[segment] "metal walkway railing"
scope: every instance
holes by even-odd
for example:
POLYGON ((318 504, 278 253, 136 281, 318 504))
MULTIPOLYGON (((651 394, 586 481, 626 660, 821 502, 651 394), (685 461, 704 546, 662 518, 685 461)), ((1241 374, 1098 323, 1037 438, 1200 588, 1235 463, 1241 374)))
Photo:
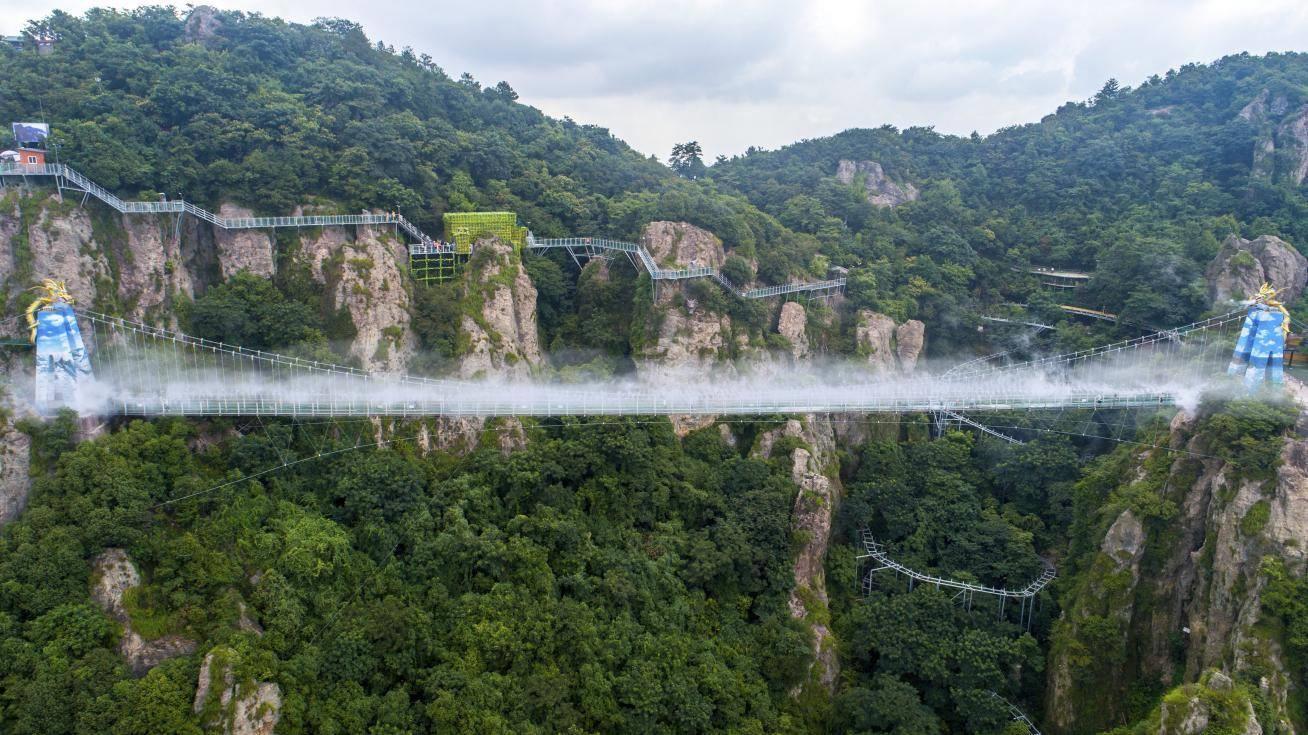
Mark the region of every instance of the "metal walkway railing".
MULTIPOLYGON (((263 229, 336 226, 395 225, 419 242, 409 245, 410 255, 441 255, 455 252, 455 244, 436 241, 398 212, 377 214, 226 218, 183 200, 149 202, 143 201, 125 201, 70 167, 62 164, 35 165, 6 163, 0 165, 0 176, 54 177, 61 189, 80 191, 95 197, 122 214, 187 214, 224 229, 263 229)), ((742 289, 734 285, 716 269, 707 267, 672 270, 659 268, 646 248, 638 244, 600 238, 575 238, 537 239, 528 232, 526 245, 533 249, 565 248, 571 251, 620 251, 634 255, 654 280, 681 280, 710 277, 738 296, 749 299, 765 298, 792 293, 841 290, 845 285, 845 278, 805 283, 796 283, 752 289, 742 289)))
POLYGON ((437 252, 444 252, 443 245, 427 235, 418 227, 398 213, 343 215, 318 215, 283 217, 253 217, 231 218, 223 217, 183 200, 176 200, 152 202, 123 200, 68 166, 60 164, 28 165, 7 163, 0 165, 0 176, 21 176, 56 177, 61 188, 83 192, 98 199, 122 214, 187 214, 224 229, 266 229, 288 227, 314 227, 360 225, 395 225, 420 242, 416 247, 430 248, 437 252))
POLYGON ((842 278, 812 282, 801 282, 749 289, 740 288, 723 275, 718 269, 706 266, 676 269, 664 269, 659 267, 647 249, 639 244, 602 238, 579 237, 538 239, 528 234, 528 248, 535 249, 563 248, 573 252, 613 251, 633 254, 654 281, 672 281, 702 278, 710 278, 735 295, 747 299, 767 298, 786 294, 841 290, 846 284, 846 278, 842 278))
POLYGON ((1034 611, 1036 597, 1056 576, 1056 569, 1046 561, 1042 573, 1021 589, 1009 589, 945 578, 917 571, 894 560, 887 553, 884 545, 876 541, 869 529, 862 529, 859 535, 866 553, 857 556, 857 560, 870 559, 879 565, 869 569, 863 579, 863 590, 866 595, 872 590, 873 575, 879 571, 888 570, 907 578, 910 591, 918 583, 931 585, 938 589, 950 589, 958 591, 954 598, 960 598, 970 610, 973 597, 978 593, 999 598, 999 617, 1003 617, 1005 600, 1016 599, 1020 602, 1019 624, 1029 627, 1034 611))

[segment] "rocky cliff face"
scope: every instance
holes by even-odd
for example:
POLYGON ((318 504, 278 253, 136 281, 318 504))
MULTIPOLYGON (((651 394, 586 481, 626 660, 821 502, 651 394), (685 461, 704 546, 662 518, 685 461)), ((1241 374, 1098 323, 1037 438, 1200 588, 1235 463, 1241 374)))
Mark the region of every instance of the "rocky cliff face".
POLYGON ((807 334, 807 314, 803 305, 797 302, 787 302, 782 305, 778 319, 777 332, 789 342, 791 354, 794 359, 799 360, 809 356, 810 346, 807 334))
POLYGON ((824 568, 835 510, 841 497, 835 433, 829 417, 809 415, 801 419, 790 419, 782 427, 760 434, 752 453, 763 458, 772 457, 774 447, 780 438, 798 439, 803 443, 790 451, 791 479, 799 489, 792 513, 791 530, 803 542, 796 553, 793 569, 795 583, 788 604, 793 618, 807 622, 811 632, 812 655, 809 679, 791 694, 797 696, 807 687, 818 687, 828 695, 834 694, 839 674, 837 643, 827 623, 829 619, 829 599, 826 587, 824 568))
MULTIPOLYGON (((344 228, 324 228, 316 236, 302 239, 294 260, 307 263, 313 277, 329 291, 333 308, 347 309, 357 332, 349 350, 366 370, 393 373, 403 373, 418 343, 410 327, 410 283, 401 268, 407 257, 407 251, 402 243, 375 228, 359 227, 354 234, 344 228)), ((242 257, 241 263, 257 262, 242 257)))
MULTIPOLYGON (((70 201, 61 204, 45 190, 35 189, 30 196, 12 192, 0 200, 0 281, 12 305, 15 295, 43 278, 63 279, 79 305, 119 311, 123 316, 162 326, 176 326, 175 299, 199 296, 207 287, 244 270, 265 278, 274 276, 277 266, 272 235, 263 230, 225 231, 189 217, 180 220, 154 215, 121 216, 92 201, 83 208, 70 201)), ((417 344, 409 325, 409 284, 401 269, 408 258, 401 243, 384 230, 363 227, 305 230, 290 263, 306 265, 328 293, 332 307, 349 311, 358 333, 349 351, 367 369, 388 372, 403 371, 417 344)), ((223 204, 219 212, 228 217, 248 216, 250 211, 223 204)))
POLYGON ((912 183, 897 184, 886 175, 880 163, 872 161, 839 160, 835 176, 840 182, 847 185, 854 183, 858 178, 862 177, 868 201, 875 206, 892 208, 917 199, 919 195, 918 189, 912 183))
POLYGON ((1288 100, 1282 95, 1273 95, 1265 88, 1238 113, 1238 117, 1252 124, 1259 132, 1253 151, 1251 174, 1253 178, 1268 180, 1281 179, 1300 185, 1308 175, 1308 104, 1291 110, 1288 100))
POLYGON ((1302 293, 1308 281, 1308 260, 1288 243, 1275 236, 1264 235, 1252 240, 1246 240, 1230 234, 1206 271, 1210 299, 1215 303, 1248 299, 1265 282, 1282 291, 1281 299, 1287 303, 1296 300, 1302 293))
POLYGON ((885 374, 908 374, 914 371, 925 343, 925 325, 919 320, 909 320, 898 326, 889 316, 868 310, 861 310, 856 313, 855 332, 856 348, 875 372, 885 374))
MULTIPOLYGON (((736 356, 750 345, 750 335, 736 330, 729 316, 708 309, 691 295, 694 286, 664 284, 659 287, 655 304, 654 338, 640 348, 635 356, 640 370, 648 374, 687 368, 708 370, 722 368, 716 364, 736 356)), ((659 266, 667 268, 718 267, 726 260, 721 240, 709 232, 687 223, 653 222, 644 231, 641 240, 659 266)))
POLYGON ((31 484, 29 474, 30 452, 30 440, 27 435, 6 424, 0 434, 0 526, 16 518, 25 507, 31 484))
POLYGON ((139 572, 124 550, 111 547, 98 556, 93 565, 93 578, 92 597, 102 609, 119 623, 123 629, 119 644, 119 650, 131 671, 138 676, 144 675, 149 669, 170 658, 192 654, 196 649, 195 642, 178 635, 169 635, 148 641, 132 629, 131 620, 124 602, 124 593, 141 584, 139 572))
POLYGON ((465 303, 468 307, 461 323, 462 335, 467 338, 468 349, 460 358, 460 375, 465 378, 486 377, 526 378, 542 361, 536 318, 536 290, 512 246, 497 239, 487 239, 477 243, 474 256, 465 274, 465 303))
POLYGON ((205 656, 199 671, 193 709, 208 730, 231 735, 271 735, 280 719, 282 700, 280 687, 276 683, 262 682, 237 682, 233 670, 240 655, 228 647, 216 647, 205 656))
POLYGON ((1181 414, 1172 424, 1170 446, 1190 454, 1148 450, 1123 472, 1130 479, 1123 494, 1140 493, 1156 499, 1167 519, 1140 520, 1130 509, 1120 510, 1108 528, 1090 568, 1082 573, 1079 588, 1066 595, 1062 619, 1056 625, 1049 661, 1046 721, 1056 732, 1089 733, 1123 723, 1125 695, 1136 682, 1155 682, 1168 687, 1197 681, 1204 670, 1217 670, 1260 691, 1272 710, 1273 723, 1288 733, 1287 667, 1276 632, 1262 622, 1262 595, 1266 580, 1259 566, 1268 556, 1282 560, 1292 574, 1303 574, 1308 566, 1303 540, 1308 537, 1308 439, 1285 439, 1275 476, 1252 476, 1210 454, 1202 422, 1181 414))
POLYGON ((642 234, 641 241, 659 266, 676 268, 699 267, 710 267, 719 268, 725 261, 725 253, 721 240, 707 230, 682 222, 656 221, 648 224, 642 234))

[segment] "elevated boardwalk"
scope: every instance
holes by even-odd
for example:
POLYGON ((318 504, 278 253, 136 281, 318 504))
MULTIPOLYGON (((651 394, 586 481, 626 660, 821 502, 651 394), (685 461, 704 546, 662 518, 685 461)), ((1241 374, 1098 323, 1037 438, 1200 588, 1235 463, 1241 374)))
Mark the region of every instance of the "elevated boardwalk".
MULTIPOLYGON (((122 214, 187 214, 226 230, 390 225, 402 230, 417 242, 409 245, 409 256, 452 255, 459 251, 454 244, 435 240, 399 213, 231 218, 221 216, 183 200, 157 201, 131 201, 123 200, 67 165, 59 164, 34 165, 6 163, 0 165, 0 177, 37 177, 52 178, 61 192, 68 191, 95 198, 122 214)), ((709 277, 740 298, 757 299, 796 293, 830 293, 844 288, 846 279, 842 278, 824 281, 788 284, 750 289, 739 288, 714 268, 660 269, 643 245, 599 238, 566 238, 537 240, 528 232, 527 247, 531 249, 565 248, 576 257, 577 252, 592 256, 614 252, 626 253, 657 281, 676 281, 709 277)))
POLYGON ((653 281, 676 281, 703 278, 711 278, 725 289, 741 298, 748 299, 766 298, 795 293, 827 293, 844 289, 847 279, 841 278, 812 282, 801 282, 749 289, 744 289, 733 283, 717 269, 709 267, 700 267, 680 269, 664 269, 659 267, 647 249, 639 244, 609 239, 583 237, 538 239, 528 233, 528 249, 566 249, 576 257, 579 253, 586 257, 597 257, 613 252, 625 254, 648 273, 653 281))
POLYGON ((874 565, 869 568, 863 579, 863 594, 870 593, 874 584, 874 574, 883 571, 889 571, 906 579, 909 591, 919 584, 927 584, 939 589, 956 590, 955 599, 960 600, 970 611, 973 599, 978 594, 992 596, 999 599, 998 611, 999 617, 1003 618, 1006 600, 1018 600, 1020 610, 1019 623, 1029 628, 1033 615, 1036 596, 1056 578, 1056 569, 1046 561, 1042 573, 1021 589, 1008 589, 940 577, 915 570, 900 563, 889 556, 884 545, 878 542, 868 529, 863 529, 859 534, 865 553, 858 556, 858 560, 871 559, 874 565))
POLYGON ((421 246, 436 248, 439 244, 399 213, 345 215, 321 215, 278 217, 229 218, 221 216, 183 200, 176 200, 152 202, 123 200, 66 165, 58 164, 33 165, 15 164, 0 164, 0 177, 53 177, 61 191, 71 191, 94 197, 122 214, 187 214, 226 230, 320 227, 329 226, 395 225, 418 241, 421 246))

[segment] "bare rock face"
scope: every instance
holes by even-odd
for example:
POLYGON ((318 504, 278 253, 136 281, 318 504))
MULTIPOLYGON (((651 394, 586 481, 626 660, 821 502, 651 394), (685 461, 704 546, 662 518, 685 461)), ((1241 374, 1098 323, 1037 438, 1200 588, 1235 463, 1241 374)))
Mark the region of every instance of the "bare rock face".
POLYGON ((854 161, 841 159, 838 163, 836 177, 841 183, 848 185, 853 183, 859 176, 863 176, 868 201, 875 206, 892 208, 917 199, 919 195, 918 189, 912 183, 897 184, 886 176, 880 163, 873 161, 854 161))
POLYGON ((366 370, 391 373, 403 372, 416 348, 417 340, 410 327, 410 298, 408 279, 401 271, 400 263, 408 256, 404 246, 372 228, 359 227, 354 238, 344 228, 324 228, 316 238, 302 241, 299 257, 306 260, 315 279, 329 289, 335 308, 347 308, 357 332, 350 350, 366 370))
POLYGON ((1283 291, 1281 298, 1287 303, 1299 298, 1308 282, 1308 260, 1287 242, 1275 236, 1263 235, 1251 241, 1232 235, 1227 237, 1218 253, 1208 267, 1207 272, 1210 299, 1215 303, 1248 299, 1264 281, 1283 291))
POLYGON ((193 712, 202 716, 206 727, 231 735, 272 735, 279 720, 282 700, 279 684, 266 682, 236 683, 234 673, 234 665, 238 654, 230 648, 220 647, 212 650, 206 655, 198 674, 196 694, 193 704, 193 712))
MULTIPOLYGON (((834 693, 839 673, 837 643, 831 630, 821 621, 829 603, 825 582, 825 559, 830 541, 832 523, 841 492, 838 473, 831 473, 829 466, 835 457, 836 441, 829 417, 810 415, 803 420, 789 419, 783 427, 764 432, 757 437, 751 456, 766 458, 772 455, 777 441, 783 438, 800 439, 806 446, 796 446, 791 452, 791 479, 799 489, 792 514, 791 530, 805 540, 796 555, 793 570, 795 582, 788 604, 792 617, 808 621, 812 636, 812 667, 816 667, 817 680, 828 695, 834 693)), ((805 684, 790 693, 799 697, 805 684)))
POLYGON ((655 262, 661 267, 681 268, 690 267, 707 267, 720 268, 725 261, 725 254, 721 240, 708 231, 684 222, 655 221, 649 224, 642 233, 641 242, 650 253, 655 262))
POLYGON ((806 331, 807 321, 807 316, 803 305, 797 302, 787 302, 782 305, 778 322, 778 333, 790 342, 792 356, 796 359, 802 359, 808 356, 810 348, 806 331))
MULTIPOLYGON (((1084 590, 1068 601, 1050 657, 1046 720, 1058 728, 1094 729, 1099 723, 1113 720, 1117 700, 1111 693, 1124 692, 1137 681, 1160 681, 1169 686, 1206 679, 1209 686, 1221 686, 1226 676, 1205 675, 1204 671, 1220 671, 1231 677, 1255 676, 1276 722, 1288 722, 1288 693, 1294 684, 1278 633, 1265 628, 1262 600, 1266 579, 1262 566, 1268 558, 1278 560, 1292 576, 1308 572, 1308 550, 1302 542, 1308 532, 1308 439, 1284 439, 1275 478, 1242 477, 1240 469, 1217 458, 1173 458, 1158 493, 1177 509, 1161 540, 1150 535, 1159 532, 1123 510, 1107 530, 1084 590), (1120 651, 1130 652, 1129 663, 1120 668, 1114 682, 1102 684, 1109 697, 1080 697, 1062 638, 1089 614, 1112 620, 1120 636, 1120 651), (1151 548, 1150 574, 1141 574, 1140 558, 1151 548), (1184 642, 1184 661, 1177 660, 1177 638, 1184 642)), ((1172 421, 1170 446, 1198 453, 1212 438, 1201 433, 1204 423, 1188 417, 1172 421)), ((1184 713, 1176 709, 1168 712, 1169 732, 1191 732, 1186 720, 1199 727, 1200 713, 1184 713)), ((1144 465, 1157 451, 1142 452, 1134 482, 1144 482, 1144 465)))
POLYGON ((1238 113, 1238 117, 1250 123, 1260 132, 1254 144, 1250 177, 1263 180, 1286 179, 1299 186, 1308 176, 1308 104, 1290 112, 1288 99, 1282 95, 1272 96, 1265 88, 1238 113))
POLYGON ((192 654, 196 648, 195 642, 180 636, 169 635, 148 642, 132 630, 130 617, 123 601, 124 592, 141 584, 141 579, 136 568, 124 550, 119 548, 110 548, 101 553, 93 563, 93 584, 91 595, 94 601, 123 627, 123 634, 119 643, 119 651, 134 674, 140 676, 163 661, 173 657, 192 654))
POLYGON ((195 295, 194 279, 184 264, 186 259, 181 249, 179 239, 166 221, 152 217, 123 217, 122 221, 126 234, 130 257, 118 257, 118 296, 121 303, 134 305, 129 314, 134 318, 173 326, 177 318, 171 307, 173 298, 178 295, 189 298, 195 295))
POLYGON ((1308 538, 1308 440, 1286 440, 1281 456, 1276 491, 1269 500, 1269 517, 1263 532, 1266 538, 1276 546, 1280 555, 1288 561, 1301 567, 1308 566, 1308 551, 1303 540, 1308 538))
POLYGON ((465 315, 461 324, 462 333, 469 339, 470 350, 462 357, 459 373, 462 378, 487 377, 526 378, 542 360, 536 318, 536 290, 511 244, 493 238, 477 242, 473 264, 481 266, 467 268, 467 299, 480 303, 480 319, 465 315))
POLYGON ((74 209, 65 214, 55 215, 48 207, 43 209, 37 222, 28 228, 27 234, 32 260, 32 271, 34 279, 51 278, 64 281, 70 293, 78 303, 89 304, 94 302, 98 280, 109 275, 109 268, 103 253, 95 242, 89 215, 84 209, 74 209))
MULTIPOLYGON (((222 277, 226 280, 242 270, 267 279, 275 272, 274 253, 274 241, 270 230, 263 229, 233 230, 215 228, 218 260, 222 277)), ((254 216, 253 211, 228 203, 220 205, 218 215, 224 218, 249 218, 254 216)))
POLYGON ((910 373, 914 370, 924 345, 925 329, 923 322, 911 319, 898 327, 889 316, 868 310, 859 310, 856 315, 855 338, 858 352, 866 357, 867 362, 874 372, 885 374, 910 373))
POLYGON ((1144 550, 1145 539, 1143 526, 1131 510, 1127 509, 1122 512, 1106 534, 1101 546, 1101 551, 1116 563, 1119 569, 1131 568, 1133 578, 1138 575, 1138 565, 1144 550))
POLYGON ((189 42, 208 45, 216 39, 216 34, 223 26, 222 22, 217 16, 217 10, 210 6, 195 6, 187 17, 184 27, 184 38, 189 42))
POLYGON ((1281 121, 1276 133, 1276 142, 1284 157, 1286 164, 1285 176, 1296 185, 1301 185, 1308 175, 1308 104, 1281 121))
POLYGON ((7 425, 0 435, 0 527, 19 516, 25 506, 31 484, 29 473, 30 449, 30 440, 28 436, 7 425))
POLYGON ((141 581, 138 571, 124 550, 119 548, 110 548, 99 554, 94 563, 94 574, 96 580, 92 589, 92 598, 112 617, 120 623, 131 623, 122 601, 124 593, 129 589, 140 585, 141 581))
POLYGON ((895 332, 896 348, 896 355, 901 371, 905 373, 913 372, 924 345, 925 335, 925 324, 918 320, 908 320, 896 328, 895 332))

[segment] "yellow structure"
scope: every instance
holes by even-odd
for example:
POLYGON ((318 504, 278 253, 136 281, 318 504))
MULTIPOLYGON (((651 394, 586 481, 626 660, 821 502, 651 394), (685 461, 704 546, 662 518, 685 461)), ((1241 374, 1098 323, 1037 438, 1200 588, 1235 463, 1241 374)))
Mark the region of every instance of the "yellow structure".
POLYGON ((44 291, 38 297, 26 310, 26 317, 30 332, 30 339, 34 344, 36 339, 37 325, 36 312, 58 301, 62 301, 69 304, 75 303, 73 297, 68 293, 65 282, 51 279, 44 279, 41 285, 33 288, 32 291, 44 291))
POLYGON ((1271 287, 1270 284, 1265 282, 1261 286, 1258 292, 1252 297, 1252 301, 1257 304, 1262 304, 1276 309, 1284 315, 1282 326, 1284 333, 1288 336, 1290 332, 1290 323, 1291 319, 1288 311, 1280 301, 1276 297, 1279 291, 1271 287))
POLYGON ((517 225, 517 214, 512 212, 452 212, 443 214, 444 232, 444 241, 455 243, 455 252, 464 255, 470 254, 473 242, 484 237, 492 236, 513 244, 515 248, 520 250, 525 246, 527 229, 517 225))

